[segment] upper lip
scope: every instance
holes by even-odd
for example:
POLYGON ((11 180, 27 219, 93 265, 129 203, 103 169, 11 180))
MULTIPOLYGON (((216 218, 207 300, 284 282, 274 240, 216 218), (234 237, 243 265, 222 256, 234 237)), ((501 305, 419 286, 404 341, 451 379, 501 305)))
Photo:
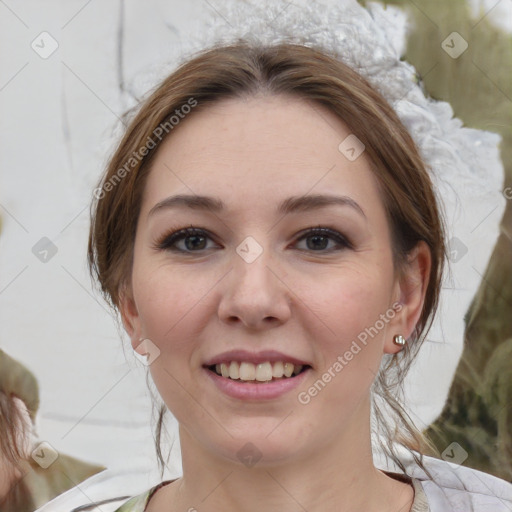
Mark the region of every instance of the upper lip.
POLYGON ((240 350, 231 350, 217 355, 208 360, 204 364, 204 366, 210 366, 223 363, 230 363, 231 361, 244 362, 249 362, 255 364, 267 362, 287 362, 292 363, 295 365, 312 366, 309 362, 297 358, 275 350, 267 350, 256 352, 250 352, 246 350, 238 349, 240 350))

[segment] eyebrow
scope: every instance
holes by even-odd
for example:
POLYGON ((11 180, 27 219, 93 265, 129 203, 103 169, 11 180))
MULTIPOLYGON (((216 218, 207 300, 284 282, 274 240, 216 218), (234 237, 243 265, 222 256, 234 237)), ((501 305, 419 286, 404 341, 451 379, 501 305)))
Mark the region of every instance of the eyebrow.
MULTIPOLYGON (((276 210, 278 214, 287 214, 297 212, 301 212, 314 210, 334 205, 351 207, 366 219, 366 215, 358 203, 348 196, 317 195, 295 196, 289 197, 280 204, 276 210)), ((166 209, 180 207, 184 207, 196 210, 208 210, 215 213, 219 213, 226 209, 224 202, 220 199, 209 196, 197 195, 187 195, 181 194, 166 198, 152 207, 148 214, 148 217, 159 211, 166 209)))

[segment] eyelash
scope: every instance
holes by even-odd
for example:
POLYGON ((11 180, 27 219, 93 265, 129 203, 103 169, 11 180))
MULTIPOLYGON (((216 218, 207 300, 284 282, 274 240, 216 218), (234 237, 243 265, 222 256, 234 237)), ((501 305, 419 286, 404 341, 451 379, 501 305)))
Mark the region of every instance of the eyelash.
MULTIPOLYGON (((208 232, 202 228, 189 227, 173 231, 164 235, 155 243, 154 248, 158 250, 165 250, 185 254, 192 254, 196 252, 201 253, 208 249, 203 249, 196 251, 178 249, 173 246, 178 242, 192 236, 200 236, 212 239, 208 232)), ((309 249, 301 249, 309 252, 328 253, 346 248, 353 249, 353 244, 347 238, 337 231, 327 227, 315 226, 307 229, 302 232, 296 242, 302 241, 302 240, 312 236, 318 236, 329 237, 335 240, 341 248, 336 248, 328 250, 321 250, 317 251, 309 249)))

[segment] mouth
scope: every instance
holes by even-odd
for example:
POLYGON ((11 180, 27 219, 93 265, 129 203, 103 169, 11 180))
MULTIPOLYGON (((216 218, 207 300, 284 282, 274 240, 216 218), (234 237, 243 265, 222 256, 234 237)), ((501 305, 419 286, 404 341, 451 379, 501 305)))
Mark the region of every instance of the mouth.
POLYGON ((232 362, 209 365, 203 367, 211 372, 226 379, 240 382, 244 382, 260 384, 277 381, 294 379, 294 378, 310 369, 311 365, 305 365, 295 364, 288 362, 270 362, 270 361, 254 364, 250 362, 238 361, 230 361, 232 362))

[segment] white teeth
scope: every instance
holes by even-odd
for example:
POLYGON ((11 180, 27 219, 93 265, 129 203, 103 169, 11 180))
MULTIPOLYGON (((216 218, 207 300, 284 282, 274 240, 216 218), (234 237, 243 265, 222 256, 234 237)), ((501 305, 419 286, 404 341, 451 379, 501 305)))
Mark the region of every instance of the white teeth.
POLYGON ((286 378, 299 374, 303 370, 303 365, 295 365, 291 363, 276 362, 274 363, 268 362, 260 363, 256 365, 249 362, 240 362, 232 361, 228 364, 226 363, 216 364, 215 369, 216 373, 223 376, 234 380, 253 381, 265 382, 273 379, 286 378))
POLYGON ((223 377, 229 377, 229 369, 225 363, 221 363, 221 373, 223 377))
POLYGON ((283 377, 284 373, 283 363, 281 362, 276 362, 275 364, 274 362, 272 373, 273 377, 279 378, 283 377))
POLYGON ((240 380, 248 381, 251 380, 255 380, 256 373, 256 369, 254 364, 246 362, 242 362, 240 365, 239 370, 239 376, 240 380))
POLYGON ((240 377, 240 371, 239 365, 235 362, 234 361, 230 363, 229 370, 229 377, 233 379, 239 379, 240 377))
POLYGON ((284 366, 284 375, 287 377, 291 377, 292 373, 293 373, 294 365, 290 363, 285 363, 284 366))
POLYGON ((272 366, 270 362, 264 362, 266 363, 261 363, 256 366, 256 380, 259 381, 268 381, 272 380, 272 366))

